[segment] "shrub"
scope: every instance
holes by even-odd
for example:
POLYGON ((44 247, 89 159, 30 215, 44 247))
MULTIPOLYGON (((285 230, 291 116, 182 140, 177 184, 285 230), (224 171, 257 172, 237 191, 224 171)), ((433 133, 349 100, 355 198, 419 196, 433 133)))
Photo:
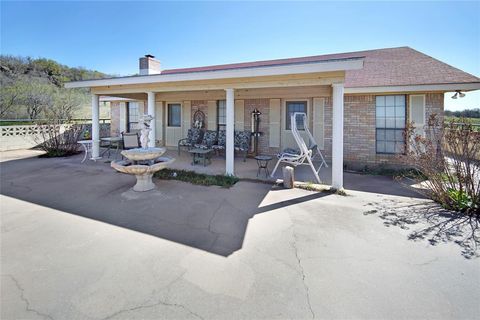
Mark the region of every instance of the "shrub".
POLYGON ((406 139, 409 143, 404 158, 409 165, 419 170, 427 180, 422 182, 428 186, 427 195, 446 208, 470 214, 480 215, 480 137, 468 119, 464 119, 446 122, 444 126, 440 122, 437 115, 433 114, 429 119, 427 124, 421 132, 414 128, 413 124, 408 125, 405 131, 406 139))
POLYGON ((239 181, 238 177, 233 176, 219 175, 210 175, 197 173, 193 171, 168 169, 163 169, 163 170, 156 172, 154 176, 160 179, 169 180, 177 180, 187 182, 189 182, 193 184, 209 186, 214 185, 220 186, 225 188, 229 188, 239 181))
POLYGON ((71 91, 65 92, 59 91, 55 91, 50 98, 51 104, 44 109, 45 120, 37 121, 38 131, 41 133, 36 137, 36 142, 42 150, 46 151, 45 157, 59 157, 77 154, 79 146, 77 141, 82 139, 86 128, 86 124, 76 124, 71 122, 72 117, 74 110, 81 104, 81 98, 76 91, 71 91))

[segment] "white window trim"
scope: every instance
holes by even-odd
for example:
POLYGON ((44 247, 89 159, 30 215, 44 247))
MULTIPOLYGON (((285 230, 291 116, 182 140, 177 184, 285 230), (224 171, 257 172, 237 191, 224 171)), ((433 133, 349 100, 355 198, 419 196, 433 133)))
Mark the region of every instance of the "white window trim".
POLYGON ((312 99, 307 98, 303 98, 295 99, 291 98, 293 99, 284 99, 283 104, 284 107, 282 111, 283 115, 282 116, 285 120, 284 119, 284 123, 280 124, 284 127, 282 129, 286 131, 291 131, 291 129, 286 129, 286 125, 287 121, 286 117, 287 107, 287 103, 290 102, 306 102, 307 104, 307 117, 309 121, 309 123, 307 123, 308 128, 310 129, 310 118, 311 112, 310 107, 310 100, 312 99))
POLYGON ((166 127, 169 128, 181 128, 184 115, 183 114, 183 103, 179 101, 167 101, 165 102, 166 108, 166 127), (180 122, 180 126, 169 126, 169 105, 172 104, 179 104, 181 109, 180 116, 181 117, 180 122))
POLYGON ((412 113, 412 98, 415 97, 422 97, 423 99, 423 110, 422 114, 423 120, 421 124, 422 124, 423 127, 426 123, 426 95, 424 94, 418 94, 414 95, 409 95, 409 112, 408 116, 409 122, 412 122, 412 117, 411 119, 412 113))

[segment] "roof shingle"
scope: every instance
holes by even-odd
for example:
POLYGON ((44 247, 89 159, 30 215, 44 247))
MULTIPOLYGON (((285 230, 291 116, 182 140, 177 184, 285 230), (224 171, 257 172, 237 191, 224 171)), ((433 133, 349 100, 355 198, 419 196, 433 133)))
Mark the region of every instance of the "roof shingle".
POLYGON ((189 68, 163 70, 160 74, 172 74, 235 69, 314 62, 330 60, 345 59, 360 57, 364 57, 364 68, 359 70, 351 70, 346 72, 345 88, 362 87, 393 86, 435 84, 466 83, 476 82, 480 82, 479 78, 449 65, 409 47, 399 47, 397 48, 391 48, 344 53, 313 56, 294 58, 259 61, 189 68))

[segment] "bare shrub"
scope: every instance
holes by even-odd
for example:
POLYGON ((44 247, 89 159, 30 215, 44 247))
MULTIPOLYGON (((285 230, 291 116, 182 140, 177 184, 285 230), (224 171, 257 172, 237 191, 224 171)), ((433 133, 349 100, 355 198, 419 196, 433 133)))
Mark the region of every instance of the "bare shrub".
POLYGON ((421 130, 415 129, 413 124, 408 125, 405 131, 406 140, 408 144, 405 156, 402 157, 408 165, 417 169, 426 180, 422 182, 428 187, 426 192, 428 196, 448 209, 462 212, 479 216, 480 212, 480 141, 479 136, 468 119, 464 119, 448 122, 444 125, 440 123, 438 115, 434 114, 429 117, 426 127, 421 130))
POLYGON ((45 119, 37 123, 39 134, 36 142, 42 150, 46 151, 45 157, 59 157, 72 155, 78 153, 79 146, 77 141, 82 139, 84 133, 86 128, 86 124, 76 124, 71 121, 73 113, 80 104, 81 100, 78 95, 73 92, 66 92, 56 91, 52 97, 53 104, 44 110, 45 119))

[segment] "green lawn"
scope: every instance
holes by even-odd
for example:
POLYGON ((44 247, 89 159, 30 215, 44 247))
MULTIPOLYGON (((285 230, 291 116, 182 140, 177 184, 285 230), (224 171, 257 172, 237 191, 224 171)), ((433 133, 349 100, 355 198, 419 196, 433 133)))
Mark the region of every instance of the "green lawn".
MULTIPOLYGON (((480 118, 464 118, 472 122, 472 124, 476 125, 480 125, 480 118)), ((453 117, 445 116, 445 121, 451 121, 452 119, 456 122, 458 122, 462 120, 462 118, 453 117)))

